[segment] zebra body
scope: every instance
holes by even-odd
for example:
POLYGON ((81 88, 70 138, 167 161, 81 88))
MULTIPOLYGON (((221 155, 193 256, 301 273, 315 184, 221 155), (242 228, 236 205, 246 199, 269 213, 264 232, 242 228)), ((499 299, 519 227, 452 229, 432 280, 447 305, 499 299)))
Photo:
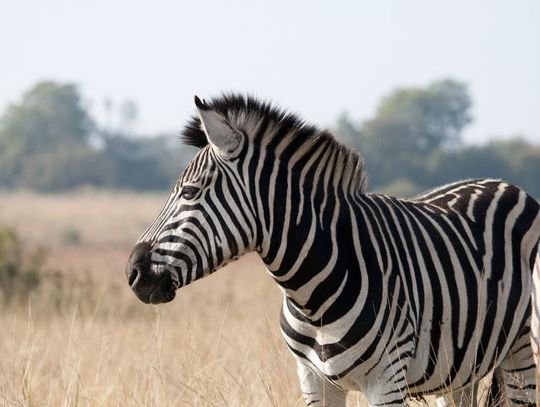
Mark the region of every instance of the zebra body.
POLYGON ((446 399, 462 400, 467 388, 494 369, 504 377, 508 402, 513 405, 535 405, 534 366, 529 337, 532 270, 540 236, 539 204, 519 188, 497 180, 471 180, 443 186, 414 199, 406 200, 365 193, 366 178, 359 155, 336 142, 332 135, 255 99, 230 96, 204 103, 196 99, 199 116, 190 123, 183 134, 187 141, 202 148, 181 176, 159 216, 139 240, 128 264, 128 279, 137 296, 146 302, 172 301, 176 289, 205 276, 248 251, 257 251, 284 294, 280 325, 287 344, 297 359, 300 382, 307 405, 344 407, 347 390, 362 390, 372 405, 403 406, 407 397, 447 393, 446 399))
POLYGON ((395 397, 382 400, 387 403, 397 399, 400 404, 402 395, 418 396, 458 390, 471 384, 501 364, 517 340, 524 335, 527 340, 530 314, 529 305, 532 266, 540 227, 537 203, 516 187, 496 180, 474 180, 449 185, 413 200, 401 200, 384 196, 368 195, 360 197, 352 209, 354 221, 335 226, 344 242, 354 242, 339 268, 352 271, 357 278, 343 272, 338 296, 333 300, 343 313, 325 319, 310 319, 311 310, 303 309, 292 301, 296 287, 287 290, 282 310, 281 325, 288 344, 300 361, 325 375, 328 380, 342 388, 360 388, 378 392, 395 386, 395 397), (356 288, 359 292, 352 295, 345 293, 356 288), (488 251, 498 248, 503 250, 497 254, 488 251), (375 291, 360 292, 363 286, 375 291), (497 224, 492 220, 498 209, 497 224))

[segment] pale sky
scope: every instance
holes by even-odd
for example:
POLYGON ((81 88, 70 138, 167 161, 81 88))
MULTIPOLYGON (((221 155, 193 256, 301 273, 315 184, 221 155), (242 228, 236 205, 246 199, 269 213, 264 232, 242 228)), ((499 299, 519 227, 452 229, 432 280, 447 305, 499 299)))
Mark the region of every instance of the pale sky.
POLYGON ((135 129, 141 132, 178 131, 193 112, 192 95, 206 97, 228 90, 247 92, 272 100, 323 126, 331 125, 342 111, 346 111, 358 123, 371 117, 381 98, 397 86, 422 86, 436 79, 451 77, 468 83, 473 98, 475 123, 464 133, 467 141, 477 143, 490 139, 519 134, 540 143, 540 0, 482 0, 320 1, 316 0, 226 1, 194 0, 190 1, 78 0, 0 0, 0 113, 10 103, 16 102, 23 91, 41 79, 76 82, 97 116, 103 112, 103 101, 107 96, 119 102, 130 97, 138 103, 141 116, 135 129))

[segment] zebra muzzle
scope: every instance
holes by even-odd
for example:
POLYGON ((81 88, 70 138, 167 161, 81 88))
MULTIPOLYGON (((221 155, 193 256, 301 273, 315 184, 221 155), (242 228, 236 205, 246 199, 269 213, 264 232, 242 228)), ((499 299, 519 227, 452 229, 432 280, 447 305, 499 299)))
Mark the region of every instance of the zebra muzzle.
POLYGON ((177 285, 172 278, 171 271, 163 270, 158 273, 152 270, 151 265, 151 245, 143 242, 136 245, 130 255, 126 269, 126 274, 128 283, 135 294, 142 302, 149 304, 157 304, 172 301, 175 297, 177 285))

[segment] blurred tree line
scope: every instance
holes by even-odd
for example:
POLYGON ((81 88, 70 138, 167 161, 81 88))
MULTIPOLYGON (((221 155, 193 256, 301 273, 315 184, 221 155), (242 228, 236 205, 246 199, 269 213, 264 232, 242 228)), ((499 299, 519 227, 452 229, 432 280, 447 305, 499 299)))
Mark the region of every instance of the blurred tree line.
MULTIPOLYGON (((120 107, 121 125, 113 128, 110 117, 113 113, 112 101, 105 101, 109 124, 98 125, 84 105, 76 85, 46 81, 38 83, 24 94, 20 102, 7 108, 0 120, 0 188, 24 188, 42 191, 60 191, 87 185, 96 187, 153 190, 168 188, 194 153, 193 148, 182 146, 176 135, 159 135, 152 137, 134 137, 131 124, 137 116, 137 106, 129 100, 120 107)), ((373 118, 361 124, 353 123, 346 114, 339 118, 334 129, 340 139, 363 153, 370 180, 370 189, 403 196, 411 195, 424 189, 463 178, 484 177, 498 177, 520 185, 533 195, 540 197, 540 184, 536 181, 540 173, 540 145, 534 145, 516 137, 479 146, 465 145, 461 139, 462 131, 472 120, 470 112, 472 104, 466 85, 449 79, 435 82, 423 88, 409 88, 397 89, 382 100, 373 118)))
MULTIPOLYGON (((46 81, 37 84, 24 94, 20 103, 9 106, 0 120, 0 188, 25 188, 40 191, 60 191, 84 186, 152 190, 168 188, 177 176, 183 165, 193 154, 193 150, 179 144, 177 135, 157 135, 153 137, 136 137, 131 133, 129 123, 136 115, 136 105, 129 101, 121 106, 122 126, 98 125, 86 109, 76 86, 46 81)), ((106 104, 109 116, 113 108, 109 99, 106 104)))
POLYGON ((435 81, 424 88, 404 88, 395 90, 381 101, 373 118, 359 125, 354 124, 345 114, 338 119, 335 131, 343 141, 361 151, 365 159, 370 182, 370 189, 400 196, 409 196, 431 187, 461 179, 483 177, 500 178, 518 185, 536 197, 540 197, 540 145, 532 144, 519 137, 510 137, 504 140, 490 142, 483 145, 465 145, 461 138, 463 129, 473 121, 470 112, 472 102, 465 84, 451 80, 435 81))

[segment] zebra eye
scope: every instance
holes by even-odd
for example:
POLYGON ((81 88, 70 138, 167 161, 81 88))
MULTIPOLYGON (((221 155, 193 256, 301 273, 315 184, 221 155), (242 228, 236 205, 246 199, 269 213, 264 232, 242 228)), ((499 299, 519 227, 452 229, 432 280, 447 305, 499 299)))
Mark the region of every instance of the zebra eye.
POLYGON ((188 200, 194 199, 198 193, 199 192, 199 188, 191 186, 186 186, 182 187, 181 197, 182 197, 188 200))

